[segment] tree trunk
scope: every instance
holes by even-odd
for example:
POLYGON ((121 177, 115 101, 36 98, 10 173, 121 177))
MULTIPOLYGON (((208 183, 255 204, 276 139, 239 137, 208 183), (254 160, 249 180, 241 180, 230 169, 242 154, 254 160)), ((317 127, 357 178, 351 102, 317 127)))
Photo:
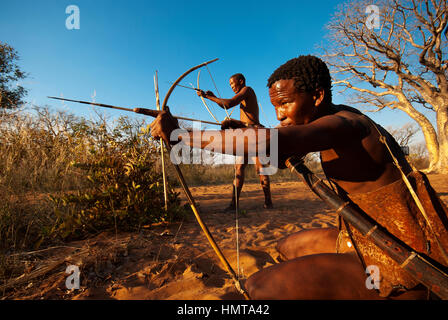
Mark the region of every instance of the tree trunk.
POLYGON ((440 142, 437 135, 435 130, 429 120, 425 118, 423 121, 413 118, 417 121, 421 128, 423 133, 427 149, 428 150, 429 162, 428 168, 423 171, 427 172, 427 173, 439 170, 438 169, 438 164, 440 163, 441 147, 440 142))
POLYGON ((438 131, 439 149, 439 157, 437 162, 435 163, 433 171, 440 173, 448 173, 448 102, 443 107, 439 107, 437 111, 436 118, 438 131))
MULTIPOLYGON (((438 170, 438 166, 440 158, 440 142, 437 133, 432 124, 423 114, 414 109, 406 97, 402 97, 398 96, 398 100, 402 103, 396 107, 403 111, 416 121, 421 128, 423 133, 427 148, 429 157, 429 165, 427 169, 422 171, 429 172, 438 170)), ((440 126, 437 127, 440 128, 440 126)))

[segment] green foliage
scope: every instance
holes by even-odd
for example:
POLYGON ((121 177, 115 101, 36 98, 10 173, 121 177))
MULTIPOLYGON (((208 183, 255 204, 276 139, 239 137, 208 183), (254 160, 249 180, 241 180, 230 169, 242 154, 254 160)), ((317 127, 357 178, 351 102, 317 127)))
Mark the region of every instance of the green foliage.
POLYGON ((26 77, 25 73, 21 71, 16 62, 19 59, 18 54, 13 48, 5 43, 0 42, 0 109, 7 109, 14 108, 22 104, 23 104, 22 98, 26 95, 27 91, 20 85, 15 85, 16 82, 26 77))
POLYGON ((23 111, 0 114, 0 249, 9 251, 52 244, 65 240, 78 238, 106 230, 137 230, 147 224, 178 219, 186 211, 180 206, 179 195, 173 190, 174 184, 170 181, 168 185, 168 212, 164 208, 163 183, 157 142, 151 139, 148 128, 145 123, 123 117, 115 121, 107 121, 101 117, 95 120, 88 120, 63 113, 52 112, 47 109, 36 109, 33 114, 23 111))
POLYGON ((179 194, 172 189, 168 189, 168 212, 164 207, 163 178, 161 173, 156 164, 159 159, 157 148, 149 135, 148 127, 135 135, 132 131, 132 127, 122 117, 118 125, 109 134, 104 125, 97 128, 96 136, 101 137, 97 143, 98 147, 92 147, 89 151, 92 156, 85 162, 71 162, 72 166, 83 170, 87 186, 85 190, 74 193, 67 193, 62 196, 50 196, 51 201, 55 204, 55 212, 57 219, 55 227, 49 232, 59 234, 62 238, 82 236, 89 233, 107 229, 123 230, 127 231, 136 230, 147 224, 178 219, 183 213, 183 209, 180 205, 179 194))

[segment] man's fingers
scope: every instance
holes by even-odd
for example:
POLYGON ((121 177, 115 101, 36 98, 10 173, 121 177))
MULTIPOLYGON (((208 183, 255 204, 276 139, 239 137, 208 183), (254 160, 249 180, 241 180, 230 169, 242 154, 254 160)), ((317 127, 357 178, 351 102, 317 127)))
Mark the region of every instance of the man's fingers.
POLYGON ((150 128, 153 128, 159 121, 158 117, 160 116, 156 117, 154 121, 150 124, 150 128))
POLYGON ((150 131, 152 137, 158 139, 156 138, 160 138, 160 134, 161 120, 165 111, 163 111, 159 113, 159 114, 155 119, 150 125, 151 130, 150 131))
POLYGON ((157 138, 158 138, 158 134, 157 130, 155 126, 153 126, 155 121, 151 124, 151 128, 150 133, 152 137, 157 138))
POLYGON ((150 132, 152 137, 156 139, 162 138, 166 142, 168 143, 170 135, 174 130, 178 128, 178 120, 172 116, 167 106, 167 108, 163 111, 161 111, 155 119, 150 125, 150 132))
POLYGON ((234 129, 241 128, 245 128, 246 126, 243 122, 238 120, 232 119, 227 119, 221 122, 221 129, 223 130, 231 128, 234 129))
POLYGON ((230 125, 230 121, 229 120, 225 120, 221 122, 221 129, 223 130, 228 129, 230 125))

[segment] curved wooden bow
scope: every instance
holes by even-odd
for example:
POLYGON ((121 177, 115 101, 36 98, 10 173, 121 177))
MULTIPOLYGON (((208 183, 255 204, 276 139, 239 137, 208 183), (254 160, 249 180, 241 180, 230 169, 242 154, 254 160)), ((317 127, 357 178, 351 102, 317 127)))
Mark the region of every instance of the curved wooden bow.
MULTIPOLYGON (((205 99, 201 96, 200 97, 205 107, 212 117, 217 123, 220 123, 211 111, 208 106, 206 102, 205 103, 205 99)), ((198 72, 197 81, 197 89, 200 89, 199 78, 200 80, 200 71, 198 72)))
MULTIPOLYGON (((251 299, 241 284, 236 274, 225 257, 213 238, 209 231, 207 227, 204 223, 200 215, 197 207, 183 175, 181 170, 178 165, 174 164, 174 166, 179 180, 187 198, 191 208, 197 220, 207 239, 215 252, 218 256, 220 260, 224 265, 227 271, 232 278, 238 291, 248 300, 251 299)), ((168 91, 164 99, 162 106, 162 110, 166 110, 168 100, 171 94, 176 86, 182 79, 195 70, 214 62, 219 59, 213 59, 215 60, 208 61, 191 68, 180 76, 171 86, 168 91)), ((169 153, 172 150, 169 143, 165 141, 166 147, 169 153)))

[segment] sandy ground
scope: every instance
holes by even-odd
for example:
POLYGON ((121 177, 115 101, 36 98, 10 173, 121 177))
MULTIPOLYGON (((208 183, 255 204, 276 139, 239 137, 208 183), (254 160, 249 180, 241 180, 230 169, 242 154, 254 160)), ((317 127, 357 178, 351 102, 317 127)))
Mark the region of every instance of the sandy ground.
MULTIPOLYGON (((46 273, 3 293, 3 299, 195 299, 240 299, 244 298, 236 290, 232 281, 210 246, 192 214, 181 223, 155 226, 145 229, 139 234, 101 234, 93 239, 71 243, 66 246, 47 251, 39 257, 44 258, 47 266, 52 261, 56 261, 54 268, 46 273), (66 281, 68 276, 65 272, 68 265, 77 265, 80 271, 80 290, 67 290, 66 281)), ((239 219, 239 259, 237 255, 235 219, 235 213, 224 213, 221 209, 227 206, 230 199, 230 185, 192 187, 191 191, 200 207, 201 216, 235 272, 239 261, 241 278, 245 279, 260 269, 276 263, 278 255, 274 247, 279 239, 303 229, 334 226, 336 214, 305 187, 304 183, 298 182, 273 183, 271 187, 275 209, 263 209, 263 194, 259 184, 246 184, 242 192, 239 219)), ((448 204, 448 187, 446 175, 429 175, 431 183, 444 201, 448 204)), ((30 274, 40 267, 30 266, 30 274)))

